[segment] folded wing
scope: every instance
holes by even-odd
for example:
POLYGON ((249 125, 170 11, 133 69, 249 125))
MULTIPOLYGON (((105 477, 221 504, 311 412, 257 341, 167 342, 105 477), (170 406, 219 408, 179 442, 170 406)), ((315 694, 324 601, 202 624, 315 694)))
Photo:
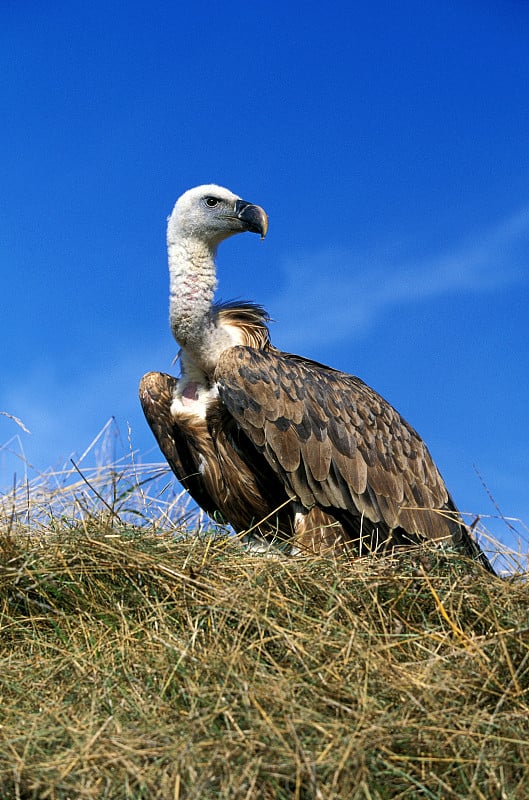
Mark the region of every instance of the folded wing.
POLYGON ((392 406, 359 379, 300 357, 274 351, 260 351, 245 347, 234 347, 221 354, 215 373, 220 399, 247 437, 281 478, 287 492, 307 510, 317 506, 332 513, 352 531, 369 530, 370 537, 375 527, 378 544, 390 538, 395 545, 426 540, 450 540, 458 535, 461 523, 444 483, 422 439, 392 406))

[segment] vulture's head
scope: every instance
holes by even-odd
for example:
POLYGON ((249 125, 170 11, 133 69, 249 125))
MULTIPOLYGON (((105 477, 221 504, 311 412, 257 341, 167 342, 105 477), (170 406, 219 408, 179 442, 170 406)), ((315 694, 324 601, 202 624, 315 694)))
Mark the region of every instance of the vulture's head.
POLYGON ((244 201, 227 189, 216 185, 210 184, 193 188, 185 192, 177 201, 168 222, 168 244, 174 243, 180 237, 200 239, 215 249, 221 241, 237 233, 248 231, 260 234, 264 239, 268 228, 268 216, 261 207, 244 201))

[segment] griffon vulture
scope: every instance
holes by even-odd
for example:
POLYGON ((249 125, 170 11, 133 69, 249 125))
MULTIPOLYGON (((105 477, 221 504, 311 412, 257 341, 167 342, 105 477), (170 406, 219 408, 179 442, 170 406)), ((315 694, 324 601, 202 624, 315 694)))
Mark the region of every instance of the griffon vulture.
POLYGON ((170 276, 170 325, 181 350, 181 378, 151 371, 141 379, 140 397, 145 416, 171 469, 199 506, 216 520, 227 523, 257 546, 278 543, 289 553, 379 552, 429 541, 449 544, 493 570, 461 519, 423 440, 392 406, 358 378, 303 357, 279 351, 270 343, 267 314, 260 306, 249 303, 215 304, 217 247, 224 239, 247 230, 266 236, 269 221, 264 210, 213 184, 187 190, 178 200, 168 222, 167 238, 170 276))

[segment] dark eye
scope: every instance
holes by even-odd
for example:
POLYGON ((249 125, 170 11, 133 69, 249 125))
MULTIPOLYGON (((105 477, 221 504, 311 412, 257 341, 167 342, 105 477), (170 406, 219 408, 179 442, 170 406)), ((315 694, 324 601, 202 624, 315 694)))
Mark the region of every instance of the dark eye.
POLYGON ((211 196, 205 198, 205 203, 208 207, 212 208, 216 207, 219 203, 219 199, 211 196))

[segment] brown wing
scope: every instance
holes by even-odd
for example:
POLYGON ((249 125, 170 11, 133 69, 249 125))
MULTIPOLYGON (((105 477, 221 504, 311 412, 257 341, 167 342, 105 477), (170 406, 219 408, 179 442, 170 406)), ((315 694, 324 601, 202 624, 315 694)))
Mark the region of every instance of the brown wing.
POLYGON ((262 352, 243 347, 235 347, 222 353, 215 374, 221 399, 240 427, 281 477, 289 494, 293 492, 306 509, 318 506, 331 512, 357 536, 363 519, 377 525, 383 536, 393 536, 396 544, 425 539, 444 540, 456 537, 461 525, 444 483, 424 443, 411 426, 381 397, 359 379, 298 357, 276 352, 262 352))
POLYGON ((219 514, 218 506, 205 485, 200 469, 202 451, 207 445, 209 437, 204 422, 199 430, 196 423, 191 420, 184 422, 188 430, 175 425, 170 409, 177 383, 177 379, 165 373, 149 372, 141 380, 139 390, 140 401, 146 418, 162 452, 176 476, 198 505, 213 517, 219 514))

